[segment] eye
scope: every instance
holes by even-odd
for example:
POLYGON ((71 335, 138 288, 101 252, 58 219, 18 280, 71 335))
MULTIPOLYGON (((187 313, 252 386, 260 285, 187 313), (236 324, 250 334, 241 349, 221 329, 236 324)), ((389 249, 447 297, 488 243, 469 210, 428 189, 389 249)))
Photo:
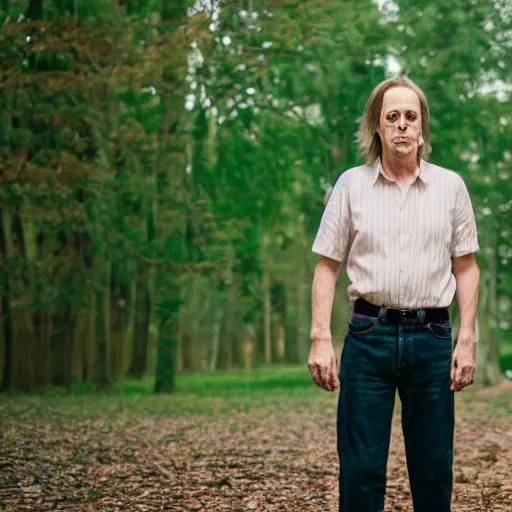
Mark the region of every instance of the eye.
POLYGON ((412 121, 417 119, 416 115, 412 113, 408 113, 407 115, 407 119, 411 120, 412 121))
POLYGON ((397 114, 395 113, 391 113, 387 115, 386 119, 393 122, 397 120, 398 118, 397 114))

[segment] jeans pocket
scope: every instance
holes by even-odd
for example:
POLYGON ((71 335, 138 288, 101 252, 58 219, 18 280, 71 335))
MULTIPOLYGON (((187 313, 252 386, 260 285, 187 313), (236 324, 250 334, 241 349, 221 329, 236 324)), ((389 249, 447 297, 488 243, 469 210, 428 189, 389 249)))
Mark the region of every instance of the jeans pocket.
POLYGON ((362 334, 370 332, 374 329, 378 322, 377 318, 370 317, 353 313, 349 319, 348 328, 351 333, 356 334, 362 334))
POLYGON ((429 323, 426 325, 429 330, 432 334, 438 338, 451 340, 452 336, 452 328, 450 320, 445 322, 433 323, 429 323))

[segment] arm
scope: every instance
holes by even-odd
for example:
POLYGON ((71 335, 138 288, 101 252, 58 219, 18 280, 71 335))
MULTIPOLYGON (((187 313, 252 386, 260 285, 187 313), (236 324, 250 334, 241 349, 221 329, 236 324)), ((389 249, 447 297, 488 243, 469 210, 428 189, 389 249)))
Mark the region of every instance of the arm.
POLYGON ((453 272, 456 278, 457 288, 456 294, 460 313, 460 331, 467 330, 474 333, 478 304, 480 271, 474 253, 473 253, 453 259, 453 272))
POLYGON ((323 256, 315 269, 314 278, 312 288, 312 322, 310 338, 314 344, 316 341, 325 340, 331 341, 330 325, 336 285, 341 269, 341 263, 335 260, 323 256))
POLYGON ((308 366, 313 379, 317 385, 329 391, 335 391, 338 387, 337 365, 335 352, 333 347, 330 326, 331 316, 334 300, 336 283, 341 269, 341 262, 323 256, 315 269, 312 291, 312 324, 310 336, 312 343, 308 362, 308 366))
POLYGON ((453 263, 453 271, 457 284, 456 294, 460 313, 460 328, 456 347, 453 354, 451 371, 452 391, 459 391, 468 385, 472 383, 476 367, 476 353, 475 324, 478 306, 480 272, 474 252, 466 255, 454 258, 453 263))
POLYGON ((312 248, 313 252, 320 255, 321 259, 315 269, 312 291, 312 315, 311 338, 312 344, 309 357, 308 364, 312 378, 317 385, 329 391, 334 391, 338 385, 336 356, 333 347, 330 326, 336 284, 346 252, 350 236, 351 224, 348 191, 345 185, 346 175, 341 175, 338 179, 329 198, 322 217, 319 229, 312 248))

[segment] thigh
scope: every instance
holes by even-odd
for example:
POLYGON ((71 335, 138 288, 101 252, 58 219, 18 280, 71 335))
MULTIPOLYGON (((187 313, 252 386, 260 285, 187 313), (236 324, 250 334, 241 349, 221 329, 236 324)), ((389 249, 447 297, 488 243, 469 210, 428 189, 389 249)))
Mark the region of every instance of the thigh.
POLYGON ((343 349, 340 367, 340 389, 337 416, 338 449, 341 466, 349 470, 357 467, 364 471, 367 468, 385 469, 386 465, 395 395, 395 386, 394 369, 396 349, 395 341, 389 326, 377 324, 369 330, 362 328, 363 321, 356 320, 358 327, 350 326, 343 349))
POLYGON ((451 411, 451 401, 453 394, 450 390, 450 374, 452 354, 451 324, 447 322, 440 324, 431 324, 420 326, 401 327, 405 366, 397 379, 397 385, 400 397, 406 412, 415 413, 415 416, 428 416, 428 423, 435 422, 451 411))
POLYGON ((405 348, 407 355, 407 370, 396 380, 402 405, 402 424, 408 461, 408 465, 418 466, 426 471, 448 471, 451 466, 453 449, 454 413, 454 397, 450 387, 450 372, 452 351, 451 328, 448 324, 432 326, 421 326, 416 329, 412 328, 404 333, 405 348))

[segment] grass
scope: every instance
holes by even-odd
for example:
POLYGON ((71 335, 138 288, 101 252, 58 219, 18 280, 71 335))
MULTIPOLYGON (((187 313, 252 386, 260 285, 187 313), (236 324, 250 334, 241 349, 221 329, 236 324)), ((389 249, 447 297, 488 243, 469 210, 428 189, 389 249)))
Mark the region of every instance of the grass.
MULTIPOLYGON (((6 414, 13 419, 37 419, 54 422, 72 419, 87 421, 117 416, 136 417, 147 416, 216 415, 233 412, 248 413, 254 410, 263 410, 269 413, 291 408, 307 408, 313 399, 329 402, 329 407, 336 408, 337 393, 327 393, 313 384, 307 366, 282 366, 256 369, 250 372, 240 371, 226 371, 178 374, 176 393, 153 395, 153 377, 147 376, 140 380, 123 378, 117 381, 109 392, 95 392, 88 385, 77 383, 70 392, 60 389, 53 389, 39 394, 0 394, 0 416, 6 414)), ((472 387, 457 396, 457 400, 468 411, 477 410, 487 416, 512 414, 512 397, 509 388, 498 388, 494 391, 482 390, 472 387)))
MULTIPOLYGON (((314 388, 309 372, 307 367, 286 366, 282 367, 264 367, 248 372, 241 370, 178 374, 177 388, 178 392, 195 394, 201 396, 229 396, 251 394, 256 390, 266 390, 270 391, 281 390, 286 390, 293 393, 299 388, 314 388)), ((149 377, 140 381, 122 379, 116 384, 114 389, 125 392, 136 392, 144 394, 152 394, 153 378, 149 377)))
POLYGON ((56 421, 63 416, 84 420, 122 414, 173 416, 186 414, 215 415, 233 411, 248 412, 254 409, 290 407, 300 407, 305 405, 312 399, 334 398, 334 395, 329 395, 313 384, 307 367, 283 367, 261 368, 250 372, 238 371, 225 371, 183 374, 178 375, 176 392, 169 395, 153 395, 154 378, 149 376, 139 380, 123 378, 117 381, 110 392, 95 392, 88 385, 77 384, 70 393, 60 388, 37 394, 21 394, 17 393, 0 395, 0 414, 5 407, 7 414, 22 418, 28 415, 35 415, 47 421, 52 419, 56 421))

